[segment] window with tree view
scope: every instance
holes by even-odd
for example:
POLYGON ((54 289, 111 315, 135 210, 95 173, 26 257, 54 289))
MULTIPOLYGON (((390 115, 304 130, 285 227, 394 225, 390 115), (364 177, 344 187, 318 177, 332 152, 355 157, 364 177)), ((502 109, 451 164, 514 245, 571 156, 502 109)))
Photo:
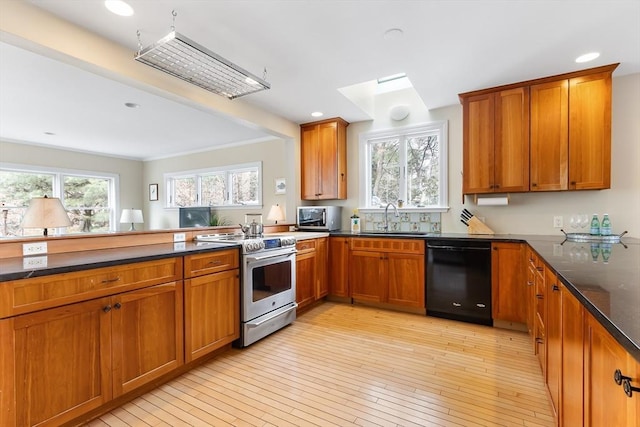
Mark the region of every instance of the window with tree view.
POLYGON ((364 190, 364 207, 372 208, 383 207, 390 203, 398 204, 401 199, 405 207, 431 209, 445 208, 447 204, 446 156, 447 142, 447 129, 446 122, 438 122, 424 125, 371 133, 361 135, 361 155, 364 160, 364 176, 362 182, 367 184, 364 190))
POLYGON ((115 199, 116 177, 112 175, 104 175, 89 173, 81 173, 52 170, 45 171, 31 170, 24 168, 2 167, 0 171, 0 202, 1 206, 0 231, 0 236, 24 236, 41 234, 43 230, 35 229, 21 229, 20 224, 32 197, 59 197, 72 222, 72 226, 62 229, 63 233, 98 232, 107 232, 115 230, 115 199))
POLYGON ((261 162, 237 165, 193 171, 166 174, 165 179, 167 191, 167 207, 215 206, 220 207, 246 206, 250 205, 257 206, 262 204, 261 197, 261 162))

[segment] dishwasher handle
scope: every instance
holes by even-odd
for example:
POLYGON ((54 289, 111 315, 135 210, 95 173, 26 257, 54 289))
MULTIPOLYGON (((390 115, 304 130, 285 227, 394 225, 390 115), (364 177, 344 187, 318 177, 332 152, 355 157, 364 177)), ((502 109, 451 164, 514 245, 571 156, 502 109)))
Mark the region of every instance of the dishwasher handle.
POLYGON ((465 251, 489 251, 491 247, 480 247, 472 246, 458 247, 460 246, 433 245, 427 244, 427 249, 432 249, 450 251, 456 251, 460 252, 465 251))

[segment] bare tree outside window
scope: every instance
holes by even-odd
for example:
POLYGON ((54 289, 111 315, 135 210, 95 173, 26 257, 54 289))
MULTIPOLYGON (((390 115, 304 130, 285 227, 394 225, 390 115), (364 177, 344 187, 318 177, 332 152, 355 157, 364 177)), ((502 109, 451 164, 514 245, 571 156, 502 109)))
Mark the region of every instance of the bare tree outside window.
POLYGON ((422 125, 393 129, 385 131, 376 131, 360 135, 361 155, 365 155, 366 168, 361 177, 368 187, 365 196, 365 208, 381 208, 389 203, 400 204, 401 200, 404 208, 442 209, 447 207, 446 156, 447 122, 436 122, 422 125))

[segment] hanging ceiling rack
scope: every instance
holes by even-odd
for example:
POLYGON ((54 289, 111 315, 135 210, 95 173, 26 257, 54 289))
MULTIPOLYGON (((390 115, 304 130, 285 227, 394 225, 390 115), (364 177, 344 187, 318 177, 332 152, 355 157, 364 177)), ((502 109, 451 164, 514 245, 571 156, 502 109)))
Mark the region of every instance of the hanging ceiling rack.
MULTIPOLYGON (((185 36, 175 31, 175 18, 177 13, 173 11, 174 24, 171 28, 171 32, 157 42, 143 49, 140 40, 140 34, 138 30, 138 41, 139 49, 136 55, 135 60, 174 76, 219 95, 232 99, 271 88, 269 83, 228 60, 220 56, 185 36)), ((266 76, 266 67, 262 76, 266 76)))

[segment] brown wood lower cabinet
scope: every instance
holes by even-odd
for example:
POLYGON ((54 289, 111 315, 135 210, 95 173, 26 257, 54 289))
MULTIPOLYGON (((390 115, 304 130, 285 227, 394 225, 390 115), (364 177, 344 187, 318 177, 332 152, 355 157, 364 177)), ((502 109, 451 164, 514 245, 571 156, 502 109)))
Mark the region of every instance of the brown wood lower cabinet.
POLYGON ((499 320, 511 322, 523 323, 527 323, 527 311, 525 294, 527 290, 523 285, 522 272, 523 244, 519 243, 497 242, 493 242, 491 259, 492 267, 492 316, 494 320, 499 320))
POLYGON ((296 301, 298 305, 298 310, 304 309, 324 297, 329 293, 328 276, 328 238, 324 237, 320 238, 300 240, 296 245, 297 252, 296 259, 296 301))
POLYGON ((182 282, 172 282, 126 293, 18 316, 0 321, 0 336, 4 345, 0 351, 3 368, 0 424, 21 426, 42 425, 60 425, 104 404, 108 401, 167 373, 183 364, 182 282))
POLYGON ((6 426, 59 425, 100 406, 111 399, 113 394, 111 379, 112 362, 111 351, 112 340, 111 327, 111 314, 103 311, 110 303, 110 298, 103 298, 18 316, 0 321, 1 355, 3 370, 0 380, 0 386, 3 391, 0 395, 0 425, 6 426))
POLYGON ((239 270, 235 268, 227 271, 206 275, 185 280, 185 361, 189 362, 212 352, 232 342, 240 337, 240 285, 239 270))
POLYGON ((562 302, 559 283, 556 275, 549 268, 545 269, 546 303, 547 304, 546 311, 545 327, 546 339, 546 379, 553 409, 557 417, 560 406, 560 398, 562 358, 562 325, 561 321, 562 309, 562 302))
POLYGON ((387 303, 399 306, 419 308, 425 308, 425 259, 424 254, 425 242, 421 240, 352 238, 349 260, 349 285, 352 298, 358 300, 381 303, 387 303))
POLYGON ((614 379, 615 374, 618 369, 622 376, 628 377, 630 385, 640 388, 640 363, 634 360, 615 340, 592 315, 587 313, 585 345, 584 419, 584 425, 589 427, 608 426, 637 426, 640 419, 640 392, 634 391, 630 397, 625 394, 622 385, 618 385, 614 379))
POLYGON ((581 303, 570 292, 565 286, 561 284, 561 314, 562 348, 561 379, 560 383, 561 393, 560 401, 561 405, 559 426, 583 426, 583 405, 584 351, 584 309, 581 303))
POLYGON ((333 296, 342 297, 350 297, 349 280, 349 246, 350 238, 342 237, 329 237, 328 260, 328 280, 329 294, 333 296))

